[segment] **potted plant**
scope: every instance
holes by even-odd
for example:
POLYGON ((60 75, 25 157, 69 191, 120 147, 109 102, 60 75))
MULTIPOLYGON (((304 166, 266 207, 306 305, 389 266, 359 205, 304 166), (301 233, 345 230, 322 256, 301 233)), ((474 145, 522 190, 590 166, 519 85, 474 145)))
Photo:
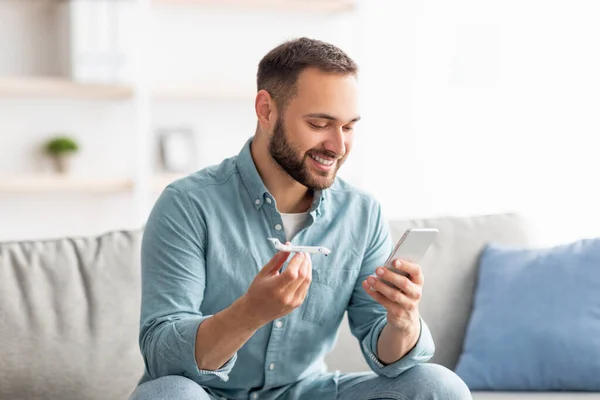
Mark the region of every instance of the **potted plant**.
POLYGON ((55 170, 59 173, 64 174, 69 171, 69 160, 71 156, 78 152, 79 146, 75 140, 66 136, 59 136, 48 140, 45 145, 45 151, 51 158, 54 164, 55 170))

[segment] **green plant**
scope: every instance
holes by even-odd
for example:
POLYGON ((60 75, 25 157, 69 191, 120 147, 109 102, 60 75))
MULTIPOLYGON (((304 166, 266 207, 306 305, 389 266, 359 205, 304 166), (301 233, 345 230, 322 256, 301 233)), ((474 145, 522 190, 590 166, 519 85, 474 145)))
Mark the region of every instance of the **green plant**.
POLYGON ((54 156, 58 156, 69 153, 74 153, 79 150, 79 146, 75 140, 69 137, 64 136, 60 136, 50 139, 45 145, 45 149, 47 153, 54 156))

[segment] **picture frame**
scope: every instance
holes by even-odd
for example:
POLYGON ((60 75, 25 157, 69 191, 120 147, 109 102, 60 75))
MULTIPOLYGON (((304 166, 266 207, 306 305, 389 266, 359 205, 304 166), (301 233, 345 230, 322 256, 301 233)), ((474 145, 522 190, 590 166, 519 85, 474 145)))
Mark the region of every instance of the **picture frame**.
POLYGON ((165 172, 191 172, 196 168, 197 162, 195 133, 192 128, 166 128, 160 129, 158 133, 159 143, 159 155, 161 167, 165 172))

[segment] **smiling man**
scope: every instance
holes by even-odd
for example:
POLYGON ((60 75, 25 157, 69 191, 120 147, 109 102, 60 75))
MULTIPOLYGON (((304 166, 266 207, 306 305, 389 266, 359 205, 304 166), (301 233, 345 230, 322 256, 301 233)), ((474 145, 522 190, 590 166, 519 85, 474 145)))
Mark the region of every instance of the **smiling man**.
POLYGON ((139 342, 146 370, 131 398, 135 400, 150 399, 332 399, 349 400, 378 399, 471 399, 467 386, 453 373, 440 366, 425 363, 433 356, 434 346, 428 327, 418 313, 423 280, 420 266, 397 259, 397 267, 407 273, 409 278, 381 269, 393 246, 379 204, 370 196, 354 189, 335 175, 352 150, 355 125, 359 119, 356 63, 337 47, 317 40, 303 38, 280 44, 262 59, 258 68, 255 107, 258 122, 256 131, 237 155, 169 185, 157 200, 146 226, 142 247, 142 306, 139 342), (372 372, 346 374, 326 371, 324 357, 333 347, 338 328, 347 310, 351 329, 372 372), (300 245, 324 246, 333 250, 329 256, 300 254, 274 253, 269 236, 300 245), (394 285, 385 285, 380 278, 394 285))

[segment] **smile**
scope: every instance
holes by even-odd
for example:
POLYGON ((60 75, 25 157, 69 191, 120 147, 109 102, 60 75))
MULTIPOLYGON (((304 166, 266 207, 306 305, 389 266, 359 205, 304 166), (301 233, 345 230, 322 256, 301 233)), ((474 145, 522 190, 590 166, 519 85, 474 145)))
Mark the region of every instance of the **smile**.
POLYGON ((312 159, 323 165, 329 166, 333 164, 335 160, 327 160, 317 156, 311 155, 308 156, 312 158, 312 159))

